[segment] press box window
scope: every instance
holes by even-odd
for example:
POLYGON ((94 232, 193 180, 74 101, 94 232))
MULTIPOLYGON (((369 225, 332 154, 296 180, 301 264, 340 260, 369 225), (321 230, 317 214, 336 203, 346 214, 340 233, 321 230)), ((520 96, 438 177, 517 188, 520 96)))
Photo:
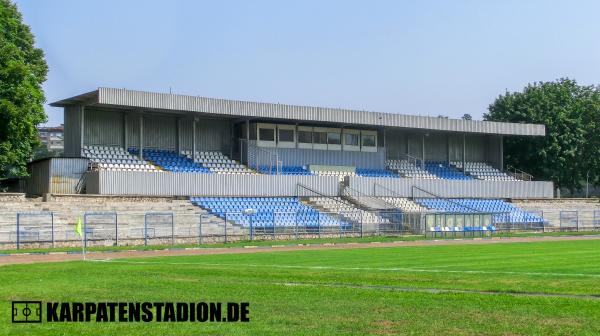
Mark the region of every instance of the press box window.
POLYGON ((367 147, 376 147, 376 137, 373 135, 362 135, 362 146, 367 147))
POLYGON ((308 131, 298 131, 298 142, 301 143, 311 144, 312 142, 312 132, 308 131))
POLYGON ((357 134, 344 134, 344 145, 351 146, 359 146, 359 135, 357 134))
POLYGON ((271 141, 271 142, 275 141, 275 133, 274 129, 260 128, 259 129, 259 140, 264 141, 271 141))
POLYGON ((340 133, 329 133, 327 134, 328 140, 328 144, 333 144, 337 145, 341 144, 341 137, 340 133))
POLYGON ((327 144, 327 133, 323 132, 315 132, 313 133, 314 137, 314 143, 317 144, 327 144))
POLYGON ((279 141, 282 142, 294 142, 294 131, 292 130, 283 129, 279 129, 279 141))

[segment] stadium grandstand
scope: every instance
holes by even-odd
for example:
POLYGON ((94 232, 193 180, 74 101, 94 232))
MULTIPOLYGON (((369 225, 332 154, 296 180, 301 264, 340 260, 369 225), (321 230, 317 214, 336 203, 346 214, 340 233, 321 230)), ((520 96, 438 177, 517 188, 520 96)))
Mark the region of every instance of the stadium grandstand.
POLYGON ((100 88, 91 92, 54 102, 52 106, 65 108, 64 157, 31 162, 27 191, 31 194, 83 194, 113 197, 171 197, 184 200, 212 222, 226 222, 240 232, 251 226, 267 232, 281 232, 302 226, 305 232, 328 230, 341 231, 370 230, 379 232, 383 229, 461 231, 474 228, 496 229, 502 222, 539 223, 545 220, 509 203, 510 199, 540 199, 553 197, 553 182, 523 179, 524 173, 505 169, 503 147, 504 137, 538 137, 546 135, 544 125, 464 120, 329 108, 250 102, 108 88, 100 88), (422 220, 413 224, 410 214, 444 214, 444 220, 422 220), (463 215, 463 222, 455 221, 457 213, 463 215), (476 224, 474 215, 484 219, 476 224))

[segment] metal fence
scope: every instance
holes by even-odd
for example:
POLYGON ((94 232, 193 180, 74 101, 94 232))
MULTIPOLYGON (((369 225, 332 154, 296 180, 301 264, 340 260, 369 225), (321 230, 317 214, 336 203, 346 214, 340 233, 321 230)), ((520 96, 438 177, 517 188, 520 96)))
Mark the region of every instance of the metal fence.
POLYGON ((335 212, 305 210, 294 212, 228 212, 217 216, 206 213, 168 212, 135 212, 131 211, 103 212, 88 212, 79 214, 56 212, 42 212, 0 213, 0 249, 72 246, 90 246, 162 245, 225 243, 243 240, 266 240, 380 236, 420 235, 429 238, 450 237, 459 238, 496 236, 520 232, 574 231, 589 231, 600 230, 600 210, 584 211, 561 211, 558 220, 547 221, 543 212, 530 212, 526 220, 511 213, 449 213, 439 212, 405 213, 393 210, 371 211, 343 211, 335 212), (83 239, 75 234, 75 225, 80 218, 83 223, 83 239))

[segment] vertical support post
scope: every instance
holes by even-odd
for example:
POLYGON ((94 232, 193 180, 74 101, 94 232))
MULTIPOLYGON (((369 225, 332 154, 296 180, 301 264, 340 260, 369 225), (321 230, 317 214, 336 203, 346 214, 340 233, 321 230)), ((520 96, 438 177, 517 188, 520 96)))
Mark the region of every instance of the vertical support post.
POLYGON ((363 214, 364 213, 360 212, 360 237, 363 238, 364 232, 363 218, 363 214))
POLYGON ((463 133, 463 137, 462 152, 462 165, 463 171, 465 170, 466 166, 466 134, 463 133))
POLYGON ((145 213, 144 216, 144 245, 147 246, 147 236, 148 238, 147 231, 147 219, 148 213, 145 213))
POLYGON ((540 214, 540 218, 542 219, 542 232, 544 233, 546 232, 545 229, 545 221, 543 219, 544 218, 543 215, 543 209, 540 214))
POLYGON ((224 242, 227 243, 227 224, 228 220, 228 216, 227 212, 225 216, 224 231, 224 242))
POLYGON ((179 155, 181 152, 181 141, 180 137, 181 131, 180 129, 181 125, 181 120, 182 119, 178 118, 176 120, 176 150, 179 155))
POLYGON ((386 133, 386 129, 384 126, 382 133, 383 138, 383 142, 384 160, 384 166, 385 168, 385 163, 387 160, 388 155, 387 154, 387 148, 386 133))
POLYGON ((84 249, 87 248, 87 231, 88 233, 87 226, 87 213, 85 213, 84 216, 84 222, 83 224, 84 228, 84 232, 83 236, 84 240, 84 249))
MULTIPOLYGON (((339 233, 339 237, 342 238, 342 224, 340 220, 338 223, 339 233)), ((341 219, 341 215, 340 213, 340 217, 341 219)))
MULTIPOLYGON (((294 132, 295 136, 295 147, 297 150, 298 146, 298 123, 295 123, 295 128, 294 132)), ((343 144, 343 140, 342 138, 342 142, 343 144)))
POLYGON ((115 211, 115 246, 118 246, 118 215, 115 211))
POLYGON ((249 218, 250 236, 250 240, 252 241, 254 237, 253 216, 254 218, 253 214, 248 214, 249 218))
POLYGON ((243 139, 240 138, 239 141, 240 159, 240 163, 242 164, 246 164, 247 166, 247 162, 244 161, 244 143, 243 139))
MULTIPOLYGON (((248 118, 246 121, 246 149, 245 147, 246 155, 246 164, 249 168, 250 167, 249 152, 250 130, 250 121, 248 118)), ((258 171, 258 163, 256 163, 256 167, 255 167, 258 171)), ((256 157, 255 160, 256 162, 256 157)))
POLYGON ((317 222, 318 238, 322 237, 321 236, 321 214, 322 213, 318 212, 317 222))
POLYGON ((172 245, 175 245, 175 241, 174 228, 174 217, 172 211, 170 215, 171 219, 171 231, 172 245))
POLYGON ((451 159, 450 140, 450 136, 448 133, 446 136, 446 147, 447 161, 447 165, 450 166, 451 159))
POLYGON ((503 140, 504 136, 500 134, 499 139, 499 169, 502 171, 504 171, 504 158, 503 149, 504 151, 503 140))
POLYGON ((144 127, 143 122, 143 116, 141 113, 139 116, 139 156, 140 160, 144 160, 143 158, 144 140, 143 142, 144 137, 143 132, 144 127))
POLYGON ((230 122, 230 125, 229 132, 230 130, 229 139, 230 158, 233 158, 234 153, 235 139, 235 127, 234 122, 230 122))
POLYGON ((82 149, 85 143, 84 144, 85 136, 85 120, 84 122, 85 116, 85 106, 83 105, 82 104, 80 108, 81 110, 81 115, 80 122, 81 120, 80 128, 81 126, 80 135, 80 139, 79 154, 81 157, 82 153, 82 149))
POLYGON ((197 158, 197 153, 196 155, 197 150, 196 143, 196 123, 197 119, 194 117, 192 125, 192 158, 194 162, 195 162, 197 158))
POLYGON ((272 212, 273 216, 273 240, 277 239, 276 238, 276 223, 275 225, 276 219, 276 212, 274 211, 272 212))
POLYGON ((295 239, 298 240, 298 211, 299 211, 298 209, 295 213, 295 239))
POLYGON ((51 212, 51 234, 52 246, 54 249, 55 245, 54 228, 54 214, 55 213, 51 212))
POLYGON ((122 142, 123 147, 127 152, 128 145, 127 140, 128 142, 128 121, 127 114, 125 113, 123 113, 122 124, 123 125, 122 130, 123 137, 122 142))
POLYGON ((16 245, 17 251, 20 247, 20 213, 17 213, 17 215, 16 220, 17 218, 16 225, 16 235, 17 233, 16 241, 16 245))
POLYGON ((199 214, 199 220, 198 237, 198 242, 200 246, 202 243, 202 230, 203 218, 203 214, 199 214))
POLYGON ((421 168, 424 169, 425 169, 425 149, 425 134, 423 134, 422 137, 422 157, 421 168))

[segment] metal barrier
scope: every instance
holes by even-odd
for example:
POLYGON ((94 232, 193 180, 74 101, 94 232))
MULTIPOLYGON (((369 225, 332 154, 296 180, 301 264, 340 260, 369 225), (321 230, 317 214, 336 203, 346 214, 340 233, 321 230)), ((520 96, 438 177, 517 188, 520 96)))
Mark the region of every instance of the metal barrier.
MULTIPOLYGON (((523 232, 540 232, 556 230, 600 230, 600 210, 582 211, 561 211, 560 221, 557 213, 552 225, 542 218, 542 212, 531 212, 526 215, 511 213, 471 213, 427 212, 405 213, 395 210, 367 211, 363 210, 330 212, 322 210, 302 210, 304 211, 232 212, 216 215, 207 213, 143 212, 124 211, 114 212, 88 212, 83 215, 83 246, 97 245, 157 245, 224 243, 243 240, 264 240, 416 235, 437 238, 460 238, 506 236, 523 232)), ((75 224, 78 218, 77 214, 56 212, 23 212, 0 216, 0 248, 80 246, 81 238, 75 235, 75 224)))
POLYGON ((576 209, 575 211, 560 211, 560 230, 563 231, 578 231, 579 229, 579 213, 576 209))
POLYGON ((98 242, 103 241, 107 242, 114 241, 114 245, 117 246, 119 242, 118 213, 114 212, 86 212, 84 215, 84 246, 87 247, 89 242, 98 242))
MULTIPOLYGON (((42 244, 50 244, 54 248, 54 214, 51 212, 18 212, 16 218, 16 230, 14 233, 14 237, 16 241, 16 248, 20 249, 21 245, 29 243, 42 244)), ((9 236, 9 240, 11 240, 12 232, 9 236)))
POLYGON ((176 244, 175 243, 175 238, 174 217, 172 212, 149 212, 144 215, 144 245, 148 245, 148 239, 155 239, 161 241, 161 242, 166 239, 170 239, 172 245, 176 244))

